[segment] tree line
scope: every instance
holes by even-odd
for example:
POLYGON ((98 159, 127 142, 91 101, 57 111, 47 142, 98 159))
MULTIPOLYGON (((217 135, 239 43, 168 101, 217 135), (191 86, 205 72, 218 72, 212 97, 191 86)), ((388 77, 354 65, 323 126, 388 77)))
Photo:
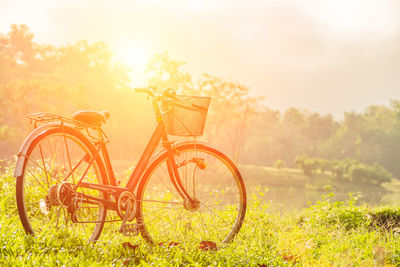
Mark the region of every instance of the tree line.
MULTIPOLYGON (((400 165, 396 163, 400 155, 400 101, 392 100, 390 106, 370 106, 360 113, 346 112, 342 121, 335 120, 332 115, 291 108, 283 112, 271 109, 264 105, 262 99, 249 94, 250 88, 240 82, 226 79, 205 73, 196 79, 182 69, 185 63, 172 59, 166 51, 155 55, 148 63, 147 70, 149 76, 148 85, 160 88, 174 88, 181 94, 205 95, 213 96, 205 130, 205 138, 228 153, 235 161, 243 164, 272 165, 278 160, 288 167, 296 167, 295 159, 300 155, 331 160, 354 159, 361 163, 370 164, 378 163, 395 175, 400 175, 400 165)), ((12 25, 8 33, 0 34, 0 156, 9 157, 17 152, 19 145, 31 128, 25 115, 36 112, 49 112, 68 116, 80 109, 107 110, 111 111, 111 118, 104 127, 111 140, 110 144, 112 156, 125 159, 139 156, 155 124, 150 104, 144 96, 134 93, 130 85, 130 69, 116 59, 106 45, 100 42, 94 43, 83 41, 61 46, 35 43, 34 36, 26 25, 12 25)))
POLYGON ((295 158, 300 155, 306 155, 310 157, 317 157, 329 160, 338 159, 336 160, 354 159, 367 164, 379 163, 396 176, 400 175, 400 165, 396 162, 400 155, 400 101, 392 100, 390 106, 378 106, 374 105, 367 107, 362 113, 350 112, 344 113, 344 119, 340 121, 335 120, 331 115, 323 115, 313 112, 291 108, 282 113, 265 107, 258 114, 253 117, 247 132, 246 140, 248 140, 243 158, 250 163, 272 165, 276 159, 283 160, 287 166, 295 166, 295 158))
POLYGON ((382 183, 389 182, 393 179, 393 175, 378 163, 374 163, 373 165, 362 163, 357 160, 348 158, 343 160, 336 160, 338 159, 329 160, 321 158, 314 158, 302 155, 295 158, 295 163, 303 173, 310 177, 311 181, 314 178, 312 174, 317 172, 324 173, 330 173, 331 177, 335 178, 338 182, 342 181, 346 181, 358 184, 362 184, 381 185, 382 183))

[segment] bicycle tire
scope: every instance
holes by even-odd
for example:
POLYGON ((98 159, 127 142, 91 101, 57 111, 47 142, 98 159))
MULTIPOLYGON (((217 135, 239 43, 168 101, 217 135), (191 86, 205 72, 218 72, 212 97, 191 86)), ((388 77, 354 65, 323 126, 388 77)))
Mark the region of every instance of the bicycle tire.
MULTIPOLYGON (((64 236, 74 236, 87 239, 93 242, 99 238, 103 228, 106 216, 106 209, 101 205, 93 206, 76 200, 74 214, 68 212, 68 205, 51 203, 57 201, 56 190, 67 176, 70 175, 64 182, 75 185, 81 177, 84 177, 83 181, 101 184, 107 184, 107 179, 102 162, 93 145, 81 132, 71 127, 65 125, 58 127, 52 128, 40 134, 30 143, 24 158, 22 173, 16 180, 16 194, 17 206, 20 219, 26 233, 34 235, 40 232, 47 232, 52 235, 58 233, 64 236), (72 223, 72 216, 78 220, 83 223, 72 223), (90 155, 88 160, 82 160, 86 155, 90 155), (88 170, 85 174, 86 167, 88 170)), ((102 197, 106 197, 103 193, 79 187, 75 191, 102 197)))
POLYGON ((144 175, 138 189, 138 200, 137 222, 142 236, 150 245, 163 244, 181 244, 190 247, 207 244, 212 244, 211 247, 224 245, 232 241, 241 228, 245 215, 247 202, 245 186, 241 175, 238 169, 232 161, 220 151, 202 144, 193 144, 176 145, 174 156, 183 185, 191 196, 199 200, 200 204, 197 210, 185 207, 180 196, 174 187, 168 175, 167 166, 168 153, 166 152, 153 161, 144 175), (196 162, 197 158, 203 161, 205 167, 202 171, 196 162))

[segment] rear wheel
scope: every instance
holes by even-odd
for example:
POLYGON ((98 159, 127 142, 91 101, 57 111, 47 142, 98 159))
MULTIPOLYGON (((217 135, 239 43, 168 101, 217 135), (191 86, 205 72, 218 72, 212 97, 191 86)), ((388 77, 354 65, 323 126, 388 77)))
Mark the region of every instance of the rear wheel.
POLYGON ((137 220, 143 237, 149 244, 182 244, 186 246, 215 247, 231 242, 240 229, 244 219, 246 208, 246 192, 242 178, 237 168, 230 159, 220 152, 207 146, 198 144, 190 144, 176 147, 175 159, 182 184, 186 191, 194 201, 190 202, 180 196, 172 182, 168 173, 167 161, 168 157, 166 153, 156 159, 145 174, 138 191, 138 197, 139 203, 137 220))
POLYGON ((41 134, 32 141, 24 158, 22 176, 17 177, 16 188, 17 205, 20 218, 25 231, 30 234, 46 233, 68 235, 95 241, 99 238, 103 227, 106 215, 106 209, 100 204, 95 201, 89 203, 81 194, 86 194, 101 198, 106 196, 98 191, 74 186, 80 181, 101 184, 106 184, 102 162, 96 154, 94 146, 88 141, 86 137, 77 130, 65 126, 61 128, 53 128, 41 134))

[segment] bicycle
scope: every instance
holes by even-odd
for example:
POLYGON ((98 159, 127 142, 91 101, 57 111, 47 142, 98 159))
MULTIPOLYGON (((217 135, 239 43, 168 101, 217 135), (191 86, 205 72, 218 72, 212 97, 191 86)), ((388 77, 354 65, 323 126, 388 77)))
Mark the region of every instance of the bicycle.
POLYGON ((233 162, 221 152, 195 139, 202 134, 210 101, 210 97, 179 96, 170 89, 160 92, 147 88, 140 88, 135 90, 152 98, 152 104, 156 115, 157 125, 145 149, 131 175, 125 187, 121 187, 114 174, 106 144, 110 141, 101 127, 109 117, 109 112, 81 111, 76 113, 70 118, 49 113, 36 113, 28 116, 35 127, 23 143, 18 154, 15 172, 17 209, 24 229, 27 234, 48 233, 69 233, 87 239, 91 242, 97 241, 106 222, 122 222, 119 231, 128 237, 140 234, 149 245, 166 244, 204 244, 221 245, 230 243, 241 228, 246 212, 246 191, 241 174, 233 162), (174 142, 169 140, 169 135, 194 137, 193 141, 174 142), (115 211, 114 215, 107 216, 107 211, 115 211), (160 151, 156 153, 157 147, 161 147, 160 151))

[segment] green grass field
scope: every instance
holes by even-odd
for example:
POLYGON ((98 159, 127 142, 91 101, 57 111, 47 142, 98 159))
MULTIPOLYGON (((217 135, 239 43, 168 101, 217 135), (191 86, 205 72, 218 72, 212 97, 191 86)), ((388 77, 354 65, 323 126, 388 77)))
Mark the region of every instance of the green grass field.
POLYGON ((269 205, 261 200, 263 194, 269 193, 263 188, 249 194, 249 204, 244 224, 240 232, 232 244, 214 251, 203 251, 196 247, 188 248, 180 245, 174 247, 162 246, 149 248, 141 238, 127 238, 113 231, 104 231, 99 241, 95 244, 71 236, 66 233, 50 234, 42 234, 35 236, 26 235, 20 223, 15 204, 15 185, 11 170, 6 169, 0 179, 0 265, 13 266, 119 266, 127 265, 160 266, 170 265, 175 266, 189 265, 196 266, 331 266, 400 266, 400 208, 356 206, 354 202, 357 198, 351 197, 346 202, 331 202, 329 196, 308 208, 281 215, 272 212, 269 205), (122 245, 128 240, 134 245, 139 245, 134 249, 122 245))

